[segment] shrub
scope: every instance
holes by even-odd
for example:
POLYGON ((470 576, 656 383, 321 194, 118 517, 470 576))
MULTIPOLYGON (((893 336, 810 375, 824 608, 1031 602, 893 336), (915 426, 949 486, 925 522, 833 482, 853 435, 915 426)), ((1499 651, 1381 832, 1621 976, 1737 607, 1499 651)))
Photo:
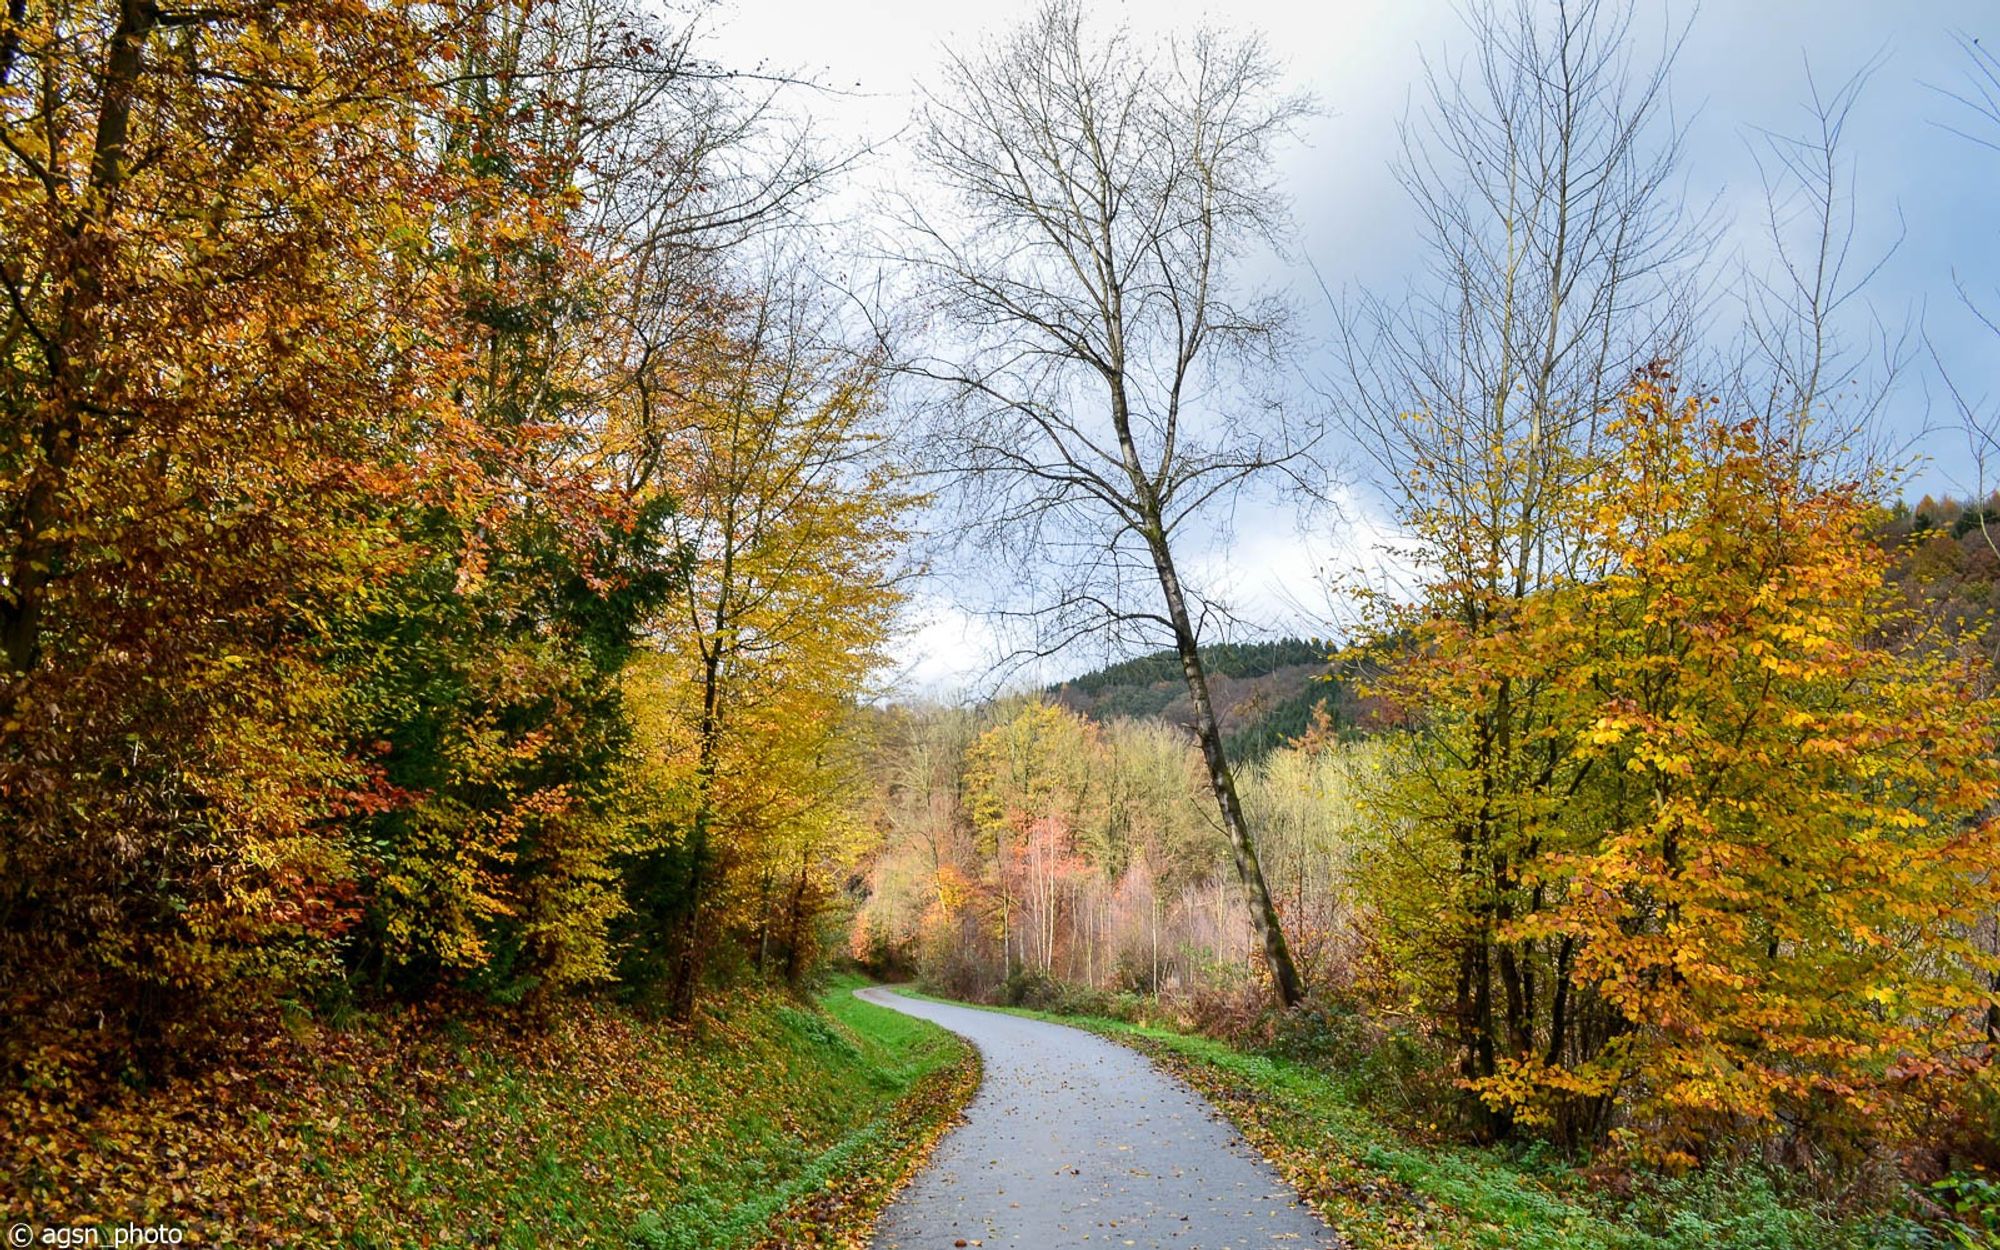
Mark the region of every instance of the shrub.
POLYGON ((1316 996, 1290 1011, 1278 1013, 1273 1017, 1270 1039, 1263 1048, 1273 1056, 1309 1064, 1327 1070, 1337 1070, 1349 1063, 1366 1048, 1368 1030, 1361 1014, 1351 1003, 1316 996))
POLYGON ((1959 1218, 1960 1224, 1949 1226, 1947 1231, 1953 1240, 1950 1244, 1969 1250, 2000 1250, 2000 1183, 1986 1177, 1956 1173, 1931 1185, 1931 1191, 1959 1218))

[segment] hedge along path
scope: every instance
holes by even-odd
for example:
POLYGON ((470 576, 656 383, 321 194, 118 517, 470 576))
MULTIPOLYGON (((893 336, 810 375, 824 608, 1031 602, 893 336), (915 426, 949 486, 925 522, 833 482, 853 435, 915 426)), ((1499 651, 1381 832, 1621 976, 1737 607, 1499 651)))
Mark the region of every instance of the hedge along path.
POLYGON ((1127 1048, 1071 1027, 955 1005, 912 1000, 880 988, 858 991, 858 998, 938 1023, 971 1041, 982 1053, 985 1078, 961 1125, 941 1141, 929 1166, 890 1204, 876 1230, 875 1250, 924 1250, 961 1245, 1056 1250, 1063 1247, 1119 1246, 1237 1250, 1266 1246, 1339 1247, 1342 1242, 1201 1097, 1127 1048))

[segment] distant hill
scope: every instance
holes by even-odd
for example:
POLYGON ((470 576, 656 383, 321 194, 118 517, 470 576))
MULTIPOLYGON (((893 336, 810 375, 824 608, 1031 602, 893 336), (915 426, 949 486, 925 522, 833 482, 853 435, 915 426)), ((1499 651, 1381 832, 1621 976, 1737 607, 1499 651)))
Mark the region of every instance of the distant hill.
MULTIPOLYGON (((1216 645, 1202 649, 1213 701, 1233 760, 1256 758, 1307 731, 1315 705, 1325 702, 1337 728, 1354 726, 1359 707, 1326 658, 1336 645, 1322 640, 1286 639, 1274 642, 1216 645)), ((1192 708, 1176 653, 1164 651, 1101 668, 1049 688, 1052 700, 1102 722, 1117 718, 1150 719, 1192 727, 1192 708)))

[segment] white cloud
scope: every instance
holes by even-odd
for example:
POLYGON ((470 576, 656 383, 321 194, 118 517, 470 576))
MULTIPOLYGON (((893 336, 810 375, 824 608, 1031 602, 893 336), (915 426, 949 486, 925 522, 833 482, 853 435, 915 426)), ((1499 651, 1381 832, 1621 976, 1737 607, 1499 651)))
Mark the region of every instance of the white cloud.
POLYGON ((903 623, 888 647, 892 667, 883 677, 889 697, 930 699, 947 702, 967 697, 985 684, 1000 652, 997 635, 988 620, 958 606, 939 593, 924 592, 912 598, 905 610, 903 623))
POLYGON ((1342 491, 1335 500, 1334 516, 1301 522, 1289 509, 1270 505, 1241 507, 1223 541, 1190 563, 1194 583, 1238 619, 1241 627, 1224 631, 1232 636, 1282 635, 1342 638, 1353 626, 1353 602, 1348 592, 1357 585, 1395 593, 1410 583, 1410 570, 1396 549, 1408 544, 1405 536, 1356 494, 1342 491))
MULTIPOLYGON (((1266 638, 1284 635, 1337 638, 1345 636, 1353 624, 1352 602, 1341 590, 1358 583, 1393 593, 1409 585, 1411 571, 1396 551, 1405 536, 1355 497, 1340 498, 1339 519, 1302 524, 1296 512, 1276 504, 1239 507, 1233 524, 1185 562, 1189 584, 1228 610, 1231 620, 1209 622, 1204 636, 1210 641, 1266 638)), ((972 584, 975 574, 962 569, 956 577, 935 579, 909 601, 902 626, 888 648, 892 663, 884 677, 885 697, 949 701, 990 696, 1001 689, 1041 686, 1102 663, 1107 656, 1085 644, 1069 654, 1015 668, 1003 666, 1009 647, 992 619, 953 595, 953 586, 972 584)))

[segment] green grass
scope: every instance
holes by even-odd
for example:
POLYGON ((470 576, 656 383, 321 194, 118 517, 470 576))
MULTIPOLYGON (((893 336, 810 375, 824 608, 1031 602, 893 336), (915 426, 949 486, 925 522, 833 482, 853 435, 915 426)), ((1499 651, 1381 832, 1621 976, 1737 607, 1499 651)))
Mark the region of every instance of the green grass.
POLYGON ((626 1241, 640 1250, 703 1250, 758 1244, 797 1244, 806 1238, 830 1243, 862 1225, 926 1142, 925 1134, 942 1126, 976 1087, 976 1072, 967 1083, 969 1047, 935 1026, 853 997, 865 981, 842 977, 821 998, 818 1012, 780 1005, 771 1013, 790 1051, 780 1069, 754 1064, 750 1075, 779 1078, 731 1091, 740 1102, 725 1131, 711 1138, 671 1201, 649 1208, 632 1221, 626 1241), (795 1122, 803 1103, 847 1130, 799 1141, 778 1126, 795 1122))
POLYGON ((1474 1147, 1404 1132, 1356 1102, 1352 1075, 1233 1048, 1213 1039, 1116 1020, 1010 1009, 1014 1013, 1076 1025, 1139 1049, 1205 1093, 1356 1250, 1402 1250, 1416 1247, 1473 1250, 1930 1250, 1951 1244, 1894 1215, 1841 1219, 1777 1191, 1770 1179, 1756 1172, 1645 1179, 1622 1197, 1543 1151, 1474 1147))

